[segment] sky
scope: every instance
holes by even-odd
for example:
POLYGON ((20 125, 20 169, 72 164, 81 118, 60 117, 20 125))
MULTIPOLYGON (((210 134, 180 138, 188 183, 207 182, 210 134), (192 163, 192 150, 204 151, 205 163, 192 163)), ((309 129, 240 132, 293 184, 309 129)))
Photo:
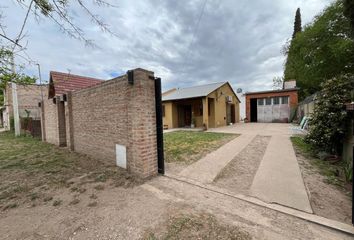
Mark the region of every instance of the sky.
MULTIPOLYGON (((180 88, 209 83, 229 81, 235 90, 241 88, 244 92, 271 89, 273 76, 283 76, 283 66, 285 58, 281 52, 283 45, 291 38, 296 8, 300 7, 303 25, 308 23, 334 0, 236 0, 134 0, 106 0, 116 6, 113 7, 98 6, 87 0, 87 7, 107 24, 114 35, 102 31, 76 2, 76 0, 71 0, 68 10, 73 22, 83 30, 87 38, 93 40, 96 47, 85 46, 83 42, 72 38, 61 31, 57 24, 45 17, 37 18, 31 13, 24 30, 25 36, 21 41, 21 45, 26 45, 26 56, 22 51, 15 59, 16 63, 24 64, 24 71, 30 75, 38 76, 37 66, 32 63, 28 64, 24 58, 30 57, 32 61, 40 63, 43 81, 49 79, 49 71, 53 70, 94 77, 106 80, 124 74, 127 70, 140 67, 153 71, 157 77, 161 77, 163 90, 175 87, 180 88)), ((27 10, 14 0, 1 0, 0 7, 2 14, 1 23, 5 28, 7 36, 14 38, 19 32, 27 10)), ((28 4, 30 0, 24 0, 28 4)))

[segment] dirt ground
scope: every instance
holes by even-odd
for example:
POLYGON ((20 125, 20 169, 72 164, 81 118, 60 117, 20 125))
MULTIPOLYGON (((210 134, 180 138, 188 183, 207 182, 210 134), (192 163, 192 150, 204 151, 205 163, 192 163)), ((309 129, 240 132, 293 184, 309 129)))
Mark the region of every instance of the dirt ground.
POLYGON ((309 195, 311 206, 315 214, 321 216, 331 219, 346 223, 351 224, 351 200, 348 194, 345 190, 333 185, 326 182, 326 177, 320 174, 318 169, 309 162, 312 160, 304 156, 296 149, 296 154, 302 174, 304 181, 306 187, 309 195))
POLYGON ((229 190, 236 193, 241 193, 247 195, 254 178, 271 137, 267 136, 256 136, 249 145, 246 146, 217 176, 214 181, 215 185, 229 190))
POLYGON ((98 239, 102 240, 115 239, 199 239, 251 239, 269 239, 274 240, 293 239, 350 240, 349 236, 325 228, 317 225, 227 196, 203 189, 165 177, 157 177, 141 185, 130 188, 117 187, 111 186, 108 182, 102 183, 102 189, 89 188, 78 196, 68 188, 53 193, 54 199, 60 198, 62 202, 58 205, 46 204, 33 207, 23 205, 0 213, 0 239, 22 239, 29 240, 56 239, 85 240, 98 239), (76 198, 80 199, 76 204, 71 202, 76 198), (97 195, 95 199, 90 198, 93 194, 97 195), (97 204, 90 204, 93 200, 97 204))

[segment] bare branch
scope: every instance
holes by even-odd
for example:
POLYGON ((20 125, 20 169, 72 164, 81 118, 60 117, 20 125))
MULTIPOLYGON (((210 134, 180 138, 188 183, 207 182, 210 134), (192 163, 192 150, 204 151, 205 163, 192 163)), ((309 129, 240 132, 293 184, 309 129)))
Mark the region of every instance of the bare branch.
POLYGON ((114 5, 104 0, 94 0, 94 3, 98 5, 99 6, 111 7, 116 8, 120 8, 116 5, 114 5))
POLYGON ((97 15, 95 15, 86 7, 82 1, 83 0, 77 0, 77 1, 79 4, 91 18, 93 22, 97 24, 101 29, 102 31, 107 32, 114 36, 118 37, 118 35, 110 30, 107 24, 106 24, 101 20, 99 19, 97 15))
POLYGON ((6 36, 7 35, 0 34, 1 37, 5 39, 18 46, 22 48, 22 46, 16 42, 16 41, 11 39, 6 36))

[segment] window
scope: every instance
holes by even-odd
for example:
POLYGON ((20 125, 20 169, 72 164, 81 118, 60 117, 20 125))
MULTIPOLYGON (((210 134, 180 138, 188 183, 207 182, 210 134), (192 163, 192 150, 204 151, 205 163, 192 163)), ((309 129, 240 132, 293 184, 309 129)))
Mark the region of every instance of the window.
POLYGON ((260 99, 258 99, 258 105, 264 105, 264 99, 262 98, 260 99))
POLYGON ((265 99, 266 105, 271 105, 271 98, 267 98, 265 99))
POLYGON ((282 96, 284 97, 281 97, 282 101, 282 104, 288 104, 288 98, 290 97, 286 96, 282 96))
POLYGON ((276 105, 280 104, 280 98, 278 97, 274 97, 273 100, 273 104, 276 105))
POLYGON ((164 118, 165 116, 165 105, 162 105, 162 114, 164 118))
POLYGON ((203 116, 203 106, 201 103, 199 106, 199 116, 203 116))

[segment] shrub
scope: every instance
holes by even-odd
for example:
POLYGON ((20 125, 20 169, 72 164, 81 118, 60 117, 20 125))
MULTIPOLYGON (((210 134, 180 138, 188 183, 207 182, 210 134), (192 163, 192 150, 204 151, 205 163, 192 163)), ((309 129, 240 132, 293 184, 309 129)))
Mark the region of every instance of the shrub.
POLYGON ((351 90, 353 89, 354 75, 341 75, 343 76, 335 77, 321 84, 322 89, 318 95, 313 116, 309 123, 310 123, 309 133, 306 137, 306 141, 322 151, 325 151, 334 154, 340 153, 340 150, 343 143, 343 139, 346 131, 346 122, 350 118, 345 110, 344 104, 351 101, 351 90))

